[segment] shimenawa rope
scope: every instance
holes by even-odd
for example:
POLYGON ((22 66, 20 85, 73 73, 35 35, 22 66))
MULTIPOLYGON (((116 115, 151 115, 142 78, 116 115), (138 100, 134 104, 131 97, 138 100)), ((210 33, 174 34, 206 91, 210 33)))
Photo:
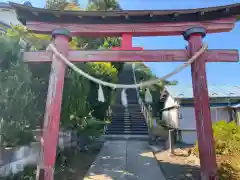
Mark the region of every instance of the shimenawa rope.
MULTIPOLYGON (((98 96, 98 100, 102 102, 104 102, 104 98, 103 91, 101 85, 107 86, 112 88, 114 89, 118 88, 122 88, 123 90, 121 94, 122 98, 122 104, 127 107, 127 100, 126 89, 132 88, 135 89, 141 87, 148 87, 154 84, 156 84, 160 81, 165 80, 178 73, 188 66, 196 60, 207 50, 208 46, 207 44, 204 44, 202 48, 192 56, 189 60, 173 70, 173 71, 167 74, 162 77, 155 80, 151 80, 137 84, 128 85, 126 84, 116 84, 103 81, 92 76, 86 73, 80 69, 59 52, 54 45, 55 44, 49 44, 48 48, 47 46, 47 51, 51 50, 56 55, 62 59, 68 66, 76 72, 88 79, 98 84, 99 84, 98 96)), ((148 101, 152 99, 152 98, 148 88, 145 94, 145 99, 148 99, 148 101)))
POLYGON ((192 56, 189 60, 178 67, 171 72, 156 80, 150 80, 142 83, 129 85, 123 84, 116 84, 103 81, 92 76, 86 73, 80 69, 75 65, 72 63, 64 56, 59 52, 58 51, 53 44, 50 44, 47 49, 47 50, 51 50, 58 56, 71 68, 76 72, 80 74, 86 78, 96 83, 116 89, 117 88, 129 89, 130 88, 136 89, 135 88, 151 86, 151 85, 156 84, 160 81, 163 80, 165 80, 170 77, 178 73, 195 61, 200 55, 204 53, 208 46, 207 44, 204 44, 202 48, 192 56))

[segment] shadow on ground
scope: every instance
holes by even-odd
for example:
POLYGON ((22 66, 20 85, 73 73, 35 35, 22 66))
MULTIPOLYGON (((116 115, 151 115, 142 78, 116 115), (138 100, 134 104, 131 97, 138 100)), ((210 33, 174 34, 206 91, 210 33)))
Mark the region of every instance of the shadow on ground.
MULTIPOLYGON (((60 158, 62 162, 55 163, 61 166, 56 166, 55 173, 55 180, 149 180, 196 180, 200 179, 200 171, 198 166, 192 166, 185 162, 186 157, 170 156, 168 152, 162 148, 155 152, 155 156, 152 152, 152 149, 149 147, 148 142, 140 141, 109 141, 105 143, 106 146, 100 152, 100 147, 84 152, 77 151, 73 148, 70 149, 62 154, 67 158, 60 158)), ((14 179, 25 179, 25 175, 23 174, 14 179)), ((34 170, 37 168, 31 168, 31 171, 34 170)), ((9 180, 14 180, 12 179, 6 179, 9 180)))
MULTIPOLYGON (((106 154, 101 152, 102 153, 91 167, 90 171, 84 179, 85 180, 145 180, 149 179, 154 180, 199 180, 199 168, 193 166, 180 164, 176 164, 171 162, 166 162, 159 160, 157 161, 149 147, 147 142, 128 141, 126 142, 119 141, 115 149, 109 146, 106 154), (163 176, 161 170, 166 177, 165 179, 163 176)), ((162 152, 166 152, 162 148, 162 152)))
POLYGON ((71 148, 72 149, 67 149, 63 154, 65 158, 61 158, 60 157, 59 162, 55 163, 57 164, 55 171, 54 179, 59 180, 83 180, 84 177, 88 171, 90 167, 95 160, 101 148, 101 146, 94 148, 89 150, 89 151, 84 152, 80 152, 75 149, 71 148))
POLYGON ((178 164, 170 163, 159 161, 159 165, 163 172, 166 179, 167 180, 200 180, 200 168, 198 167, 188 165, 184 165, 178 164))
POLYGON ((178 143, 173 146, 174 152, 174 154, 171 154, 169 150, 167 148, 166 149, 167 145, 164 141, 159 145, 154 147, 159 147, 157 148, 153 149, 155 157, 157 160, 159 165, 163 172, 166 179, 167 180, 199 180, 200 178, 200 172, 199 159, 196 157, 189 154, 188 150, 193 147, 192 145, 182 144, 183 143, 178 143), (186 151, 184 152, 184 154, 182 150, 186 151))

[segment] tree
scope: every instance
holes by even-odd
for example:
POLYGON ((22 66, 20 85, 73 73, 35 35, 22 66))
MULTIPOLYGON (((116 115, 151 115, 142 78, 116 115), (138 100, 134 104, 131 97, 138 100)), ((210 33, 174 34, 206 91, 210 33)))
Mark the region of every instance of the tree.
POLYGON ((46 0, 46 3, 45 8, 49 9, 60 10, 64 10, 64 9, 67 4, 67 0, 46 0))
MULTIPOLYGON (((97 93, 98 85, 89 81, 71 70, 68 70, 65 80, 65 86, 71 87, 73 88, 65 88, 63 93, 62 118, 61 122, 64 127, 68 127, 74 124, 82 123, 82 120, 88 116, 92 110, 94 115, 104 121, 106 111, 108 108, 112 95, 112 90, 108 88, 103 87, 106 101, 105 103, 99 103, 97 100, 97 93), (75 118, 70 118, 73 114, 75 118), (100 108, 101 106, 101 110, 96 110, 100 108)), ((49 74, 49 64, 36 64, 25 67, 27 65, 22 63, 18 68, 26 68, 26 70, 19 70, 19 72, 26 72, 25 76, 30 78, 31 80, 28 85, 26 80, 22 79, 19 83, 26 84, 30 91, 26 91, 26 95, 32 96, 32 94, 37 93, 37 97, 29 98, 38 103, 33 104, 29 104, 34 112, 30 119, 43 119, 43 115, 45 107, 45 103, 49 74), (34 113, 42 117, 33 117, 34 113)), ((18 42, 22 39, 25 42, 25 50, 45 50, 47 45, 51 42, 51 36, 31 33, 23 26, 14 26, 13 28, 8 30, 6 34, 6 37, 18 42)), ((109 63, 88 63, 84 64, 78 64, 78 67, 94 76, 107 81, 116 82, 117 70, 109 63)), ((75 0, 66 4, 66 1, 49 1, 45 4, 47 8, 55 9, 76 10, 80 10, 80 8, 75 0)), ((2 106, 5 107, 5 111, 1 110, 1 115, 6 115, 2 118, 8 117, 12 109, 17 108, 13 103, 11 109, 10 105, 10 100, 5 100, 2 106), (8 104, 4 103, 9 102, 8 104)), ((71 43, 71 49, 78 49, 86 46, 86 42, 82 42, 80 38, 74 37, 71 43)), ((7 72, 6 76, 0 76, 3 77, 10 76, 9 73, 13 73, 9 63, 11 61, 3 61, 6 68, 10 68, 7 72)), ((19 89, 16 82, 13 90, 19 89)), ((25 116, 28 114, 24 111, 19 111, 25 116)), ((15 104, 18 104, 18 107, 24 107, 24 105, 19 105, 15 100, 15 104)), ((17 117, 21 117, 19 114, 15 113, 17 117)), ((11 98, 16 96, 5 96, 11 98)), ((99 44, 96 48, 97 50, 100 46, 99 44)), ((6 91, 2 89, 2 93, 6 91)), ((10 119, 9 122, 13 120, 14 119, 10 119)), ((9 89, 8 85, 5 86, 9 89)), ((21 90, 22 95, 24 94, 21 90)))
MULTIPOLYGON (((36 125, 41 125, 39 120, 43 120, 47 90, 49 78, 50 64, 45 63, 29 64, 24 63, 21 58, 19 53, 22 48, 19 44, 20 40, 24 41, 26 50, 44 50, 51 40, 51 37, 46 35, 38 35, 28 32, 27 29, 22 26, 17 26, 8 30, 7 33, 1 36, 0 43, 3 47, 0 52, 1 57, 0 64, 0 98, 0 119, 4 119, 4 129, 13 129, 13 127, 24 131, 26 126, 36 127, 36 125)), ((68 69, 65 80, 65 84, 63 94, 63 100, 61 122, 64 128, 76 124, 83 123, 87 116, 89 119, 89 113, 93 111, 94 115, 103 121, 106 116, 106 112, 109 106, 112 96, 112 89, 103 87, 106 102, 102 103, 98 102, 97 93, 98 85, 91 82, 70 69, 68 69), (76 118, 71 118, 72 115, 76 118)), ((117 77, 117 69, 112 66, 111 63, 79 63, 77 66, 93 76, 97 77, 106 81, 116 83, 117 77)), ((5 137, 11 137, 9 134, 5 137)), ((94 127, 92 123, 90 127, 94 127)), ((16 137, 13 133, 12 136, 16 137)))
MULTIPOLYGON (((118 37, 107 37, 105 38, 99 38, 95 39, 91 38, 83 38, 80 40, 87 42, 88 42, 88 49, 98 49, 96 48, 103 49, 109 49, 113 47, 117 47, 120 46, 120 40, 122 40, 118 37)), ((89 0, 88 7, 87 5, 87 10, 91 11, 104 10, 108 11, 109 10, 121 10, 121 8, 119 4, 116 0, 89 0)), ((112 65, 117 68, 119 72, 122 70, 124 63, 114 62, 112 62, 112 65)))
POLYGON ((70 3, 72 3, 76 5, 77 6, 79 6, 78 0, 70 0, 70 3))
POLYGON ((2 48, 0 50, 0 58, 1 56, 0 65, 0 117, 1 123, 0 134, 3 136, 0 145, 6 146, 10 146, 21 145, 30 143, 33 138, 31 132, 29 137, 24 136, 28 133, 29 127, 35 127, 39 123, 35 120, 38 119, 41 114, 38 110, 38 106, 36 102, 40 92, 34 92, 31 87, 35 82, 27 65, 22 61, 22 57, 20 51, 21 47, 16 39, 12 37, 8 38, 5 34, 0 36, 0 44, 2 48))
POLYGON ((89 4, 87 9, 90 10, 121 10, 121 8, 119 4, 116 0, 89 0, 89 4))
POLYGON ((71 1, 67 0, 47 0, 46 3, 46 4, 45 8, 49 9, 60 10, 69 10, 76 11, 81 10, 79 5, 78 0, 69 0, 71 1))
MULTIPOLYGON (((177 81, 171 81, 163 80, 165 81, 161 81, 157 84, 153 85, 149 87, 152 96, 153 102, 152 106, 153 110, 153 113, 156 115, 160 109, 162 109, 163 104, 160 101, 161 92, 163 91, 165 85, 176 85, 177 83, 177 81)), ((135 64, 135 68, 136 80, 138 83, 150 80, 157 79, 156 75, 152 73, 152 72, 144 63, 138 62, 136 63, 135 64)), ((146 88, 140 88, 140 95, 144 100, 146 88)))
MULTIPOLYGON (((105 118, 106 108, 107 110, 111 99, 112 89, 103 87, 105 93, 106 103, 101 103, 96 100, 98 95, 96 90, 98 89, 98 85, 89 81, 89 84, 85 82, 83 86, 79 83, 81 86, 75 88, 78 92, 82 92, 81 87, 85 88, 85 93, 89 93, 89 97, 88 95, 86 100, 82 99, 79 103, 81 102, 84 104, 77 104, 74 109, 69 103, 76 103, 71 101, 65 101, 65 98, 63 98, 63 108, 63 115, 68 112, 69 117, 69 108, 66 107, 72 107, 75 112, 70 110, 72 114, 77 113, 79 117, 84 117, 91 110, 93 110, 92 114, 96 117, 101 119, 105 118), (85 113, 79 113, 85 109, 85 113)), ((88 63, 84 65, 82 64, 78 67, 84 68, 87 72, 91 72, 92 75, 101 79, 108 80, 106 81, 116 82, 117 73, 121 68, 123 63, 88 63), (91 69, 92 68, 95 70, 91 71, 91 69)), ((76 48, 84 47, 84 49, 103 49, 110 48, 114 46, 119 46, 120 42, 119 38, 109 38, 111 37, 101 38, 79 37, 74 37, 74 44, 76 48)), ((64 1, 52 2, 48 2, 48 4, 52 3, 52 5, 48 5, 48 7, 52 7, 55 9, 60 9, 60 5, 65 3, 64 10, 80 10, 80 5, 79 7, 78 1, 74 0, 72 1, 64 1)), ((77 78, 70 70, 65 84, 77 84, 73 82, 77 79, 79 80, 76 82, 81 82, 87 81, 82 77, 77 78)), ((111 9, 115 8, 117 3, 114 1, 107 1, 103 3, 108 6, 104 8, 104 10, 111 9)), ((64 91, 64 96, 70 98, 74 99, 73 95, 77 95, 75 94, 72 88, 64 91)), ((103 6, 99 6, 97 9, 93 7, 91 10, 99 10, 103 6)), ((90 10, 89 6, 87 10, 90 10)), ((66 117, 62 119, 68 119, 66 117)))
POLYGON ((78 3, 74 2, 70 2, 66 4, 64 8, 64 10, 73 11, 77 11, 81 10, 80 5, 79 7, 78 3))
MULTIPOLYGON (((87 37, 76 37, 78 38, 74 38, 74 42, 72 47, 84 47, 84 49, 108 49, 114 47, 120 46, 120 38, 118 37, 95 38, 87 37)), ((114 0, 90 0, 87 7, 87 10, 91 11, 102 10, 119 10, 121 9, 119 4, 114 0)), ((62 10, 60 9, 69 10, 81 10, 80 5, 79 5, 77 0, 72 0, 68 1, 64 0, 47 0, 47 5, 46 7, 50 9, 57 9, 62 10)), ((113 62, 112 65, 118 69, 120 72, 122 68, 124 63, 113 62)))

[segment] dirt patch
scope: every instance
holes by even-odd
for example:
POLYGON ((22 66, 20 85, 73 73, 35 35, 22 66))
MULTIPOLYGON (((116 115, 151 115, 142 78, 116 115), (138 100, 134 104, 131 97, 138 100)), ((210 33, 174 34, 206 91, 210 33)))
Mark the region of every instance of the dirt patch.
POLYGON ((197 157, 190 155, 189 157, 187 152, 183 153, 181 149, 175 149, 175 155, 170 154, 169 151, 163 149, 159 151, 154 153, 157 160, 158 160, 160 167, 162 170, 166 178, 166 180, 199 180, 200 178, 200 168, 199 161, 197 157))

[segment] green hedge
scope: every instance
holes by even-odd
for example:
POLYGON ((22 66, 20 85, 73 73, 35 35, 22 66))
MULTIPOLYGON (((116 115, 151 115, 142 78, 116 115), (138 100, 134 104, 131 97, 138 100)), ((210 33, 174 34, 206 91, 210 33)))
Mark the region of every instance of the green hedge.
MULTIPOLYGON (((50 63, 36 63, 28 64, 22 61, 21 45, 19 44, 20 38, 25 40, 26 45, 24 50, 34 50, 45 49, 51 37, 44 35, 38 35, 30 33, 22 26, 17 26, 9 29, 7 33, 0 36, 0 92, 0 117, 4 122, 4 127, 12 128, 16 132, 6 132, 2 125, 2 134, 7 134, 9 138, 5 138, 3 144, 7 145, 20 145, 24 144, 22 141, 18 140, 17 141, 13 138, 21 139, 25 138, 24 132, 42 125, 43 123, 45 107, 50 70, 50 63), (20 143, 12 143, 15 141, 20 143), (22 137, 18 136, 20 133, 22 137)), ((105 98, 105 103, 98 102, 98 85, 88 80, 70 69, 68 69, 66 73, 63 94, 61 117, 61 126, 64 128, 73 128, 77 125, 81 126, 82 121, 90 115, 95 117, 100 121, 106 121, 106 113, 112 101, 114 92, 111 88, 103 87, 105 98), (78 117, 71 119, 71 116, 78 117)), ((78 63, 77 66, 90 75, 109 82, 117 83, 118 71, 111 63, 101 62, 96 63, 78 63)), ((76 44, 76 40, 70 43, 72 48, 77 49, 79 45, 76 44)), ((28 141, 32 139, 29 135, 28 141)))
MULTIPOLYGON (((215 141, 215 146, 217 158, 218 166, 218 170, 220 177, 221 180, 239 180, 240 178, 240 126, 237 125, 236 122, 233 121, 229 123, 223 120, 213 124, 214 137, 215 141)), ((195 151, 198 155, 198 145, 196 143, 195 149, 195 151)))

